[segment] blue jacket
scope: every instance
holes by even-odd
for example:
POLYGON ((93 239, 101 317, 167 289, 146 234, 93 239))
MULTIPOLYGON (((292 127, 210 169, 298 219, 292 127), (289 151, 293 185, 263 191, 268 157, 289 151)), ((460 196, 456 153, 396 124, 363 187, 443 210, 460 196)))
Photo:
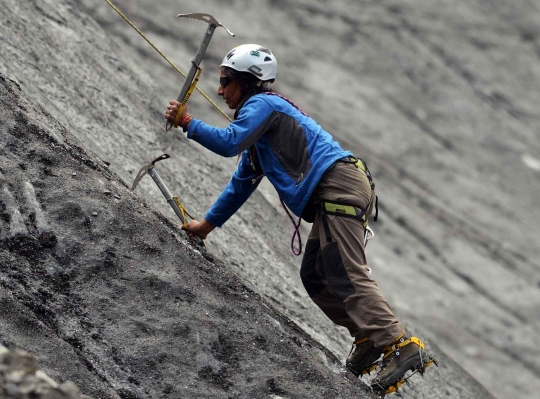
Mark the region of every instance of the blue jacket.
POLYGON ((241 108, 235 120, 226 128, 217 128, 206 124, 200 120, 193 119, 189 126, 188 137, 214 152, 225 157, 232 157, 242 153, 237 169, 227 185, 205 216, 206 220, 216 226, 221 227, 245 202, 257 187, 263 175, 267 177, 285 203, 294 214, 300 216, 316 186, 327 169, 340 159, 353 154, 342 149, 329 133, 287 99, 274 93, 263 93, 250 97, 241 108))

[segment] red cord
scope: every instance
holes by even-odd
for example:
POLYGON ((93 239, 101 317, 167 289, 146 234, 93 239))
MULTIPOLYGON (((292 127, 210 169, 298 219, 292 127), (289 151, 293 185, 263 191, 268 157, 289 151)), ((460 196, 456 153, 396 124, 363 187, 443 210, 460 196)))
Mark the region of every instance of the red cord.
POLYGON ((295 256, 299 256, 302 252, 302 246, 301 237, 299 229, 301 222, 301 216, 299 219, 297 224, 294 220, 294 219, 285 205, 281 197, 280 196, 280 201, 282 206, 292 223, 295 229, 291 241, 291 248, 292 252, 295 256), (298 238, 299 250, 294 249, 294 243, 296 235, 298 238))

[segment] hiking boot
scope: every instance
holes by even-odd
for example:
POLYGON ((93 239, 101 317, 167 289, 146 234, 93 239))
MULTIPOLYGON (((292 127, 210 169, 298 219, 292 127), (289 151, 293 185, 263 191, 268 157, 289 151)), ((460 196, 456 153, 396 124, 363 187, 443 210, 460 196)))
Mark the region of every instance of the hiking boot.
POLYGON ((423 374, 426 367, 430 365, 434 360, 424 351, 424 345, 422 341, 415 337, 411 337, 401 336, 394 344, 383 349, 384 355, 381 364, 381 369, 372 382, 372 388, 376 393, 384 395, 384 394, 396 391, 406 380, 403 379, 407 371, 419 372, 423 374))
POLYGON ((377 360, 379 359, 383 352, 380 348, 375 347, 372 342, 366 337, 357 340, 354 342, 346 362, 347 369, 353 373, 357 377, 359 377, 374 370, 378 366, 377 360))

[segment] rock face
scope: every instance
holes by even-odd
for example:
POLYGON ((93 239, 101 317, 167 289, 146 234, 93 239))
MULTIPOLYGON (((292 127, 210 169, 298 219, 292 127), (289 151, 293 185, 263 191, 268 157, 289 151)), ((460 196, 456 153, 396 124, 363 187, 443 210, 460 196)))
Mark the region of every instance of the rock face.
MULTIPOLYGON (((538 203, 540 159, 538 142, 539 10, 535 2, 524 0, 495 2, 447 1, 334 2, 303 0, 217 2, 202 0, 190 5, 167 1, 156 3, 139 0, 117 0, 119 7, 185 71, 205 31, 201 22, 175 20, 176 13, 201 11, 212 14, 237 34, 236 40, 217 30, 208 51, 200 86, 209 93, 215 91, 217 67, 225 51, 242 42, 258 42, 273 48, 281 64, 275 89, 293 100, 336 136, 343 146, 366 160, 374 174, 381 199, 381 221, 373 226, 378 236, 368 247, 368 257, 376 279, 400 317, 418 330, 419 335, 442 349, 499 397, 535 395, 540 387, 540 354, 535 342, 540 298, 537 257, 540 213, 538 203)), ((114 382, 100 386, 98 381, 124 381, 125 374, 110 371, 85 374, 92 358, 102 359, 103 347, 75 363, 76 355, 55 362, 60 347, 70 351, 78 346, 72 321, 85 317, 77 299, 65 294, 74 282, 73 271, 109 266, 130 259, 119 255, 119 244, 135 234, 123 223, 138 212, 151 212, 139 204, 146 203, 172 220, 176 219, 151 180, 144 178, 130 207, 107 208, 106 204, 125 201, 125 184, 130 184, 141 165, 167 151, 173 158, 160 164, 160 174, 193 214, 201 217, 226 183, 235 167, 235 160, 224 160, 185 140, 181 132, 164 133, 162 114, 169 99, 177 96, 182 80, 105 2, 61 0, 0 1, 0 71, 17 82, 34 101, 12 114, 12 126, 37 115, 40 107, 54 117, 41 120, 59 143, 68 129, 74 158, 82 157, 84 167, 63 165, 65 152, 27 151, 24 139, 19 158, 2 165, 0 224, 6 264, 2 263, 2 298, 13 307, 39 299, 48 305, 37 307, 38 322, 52 325, 67 338, 50 345, 38 345, 46 331, 26 327, 33 319, 16 322, 6 316, 1 338, 32 351, 57 380, 75 380, 84 393, 122 389, 114 382), (73 307, 70 324, 57 322, 58 311, 50 303, 73 307), (102 246, 91 246, 96 233, 110 236, 102 246), (61 260, 74 254, 82 260, 70 263, 61 260), (29 289, 26 285, 35 280, 46 286, 29 289), (58 186, 59 167, 68 178, 58 186), (83 237, 71 224, 86 229, 83 237), (36 278, 47 271, 53 279, 36 278)), ((287 253, 292 228, 284 214, 270 205, 276 195, 263 187, 223 229, 212 234, 207 243, 209 250, 248 285, 343 360, 351 338, 328 323, 305 295, 298 276, 299 260, 287 253)), ((190 101, 190 113, 220 127, 227 122, 196 93, 190 101)), ((468 390, 433 378, 417 385, 416 397, 430 397, 435 387, 450 386, 455 397, 468 390)), ((12 134, 1 137, 3 154, 15 155, 12 134)), ((152 246, 168 252, 171 242, 151 239, 152 246)), ((103 326, 110 322, 96 314, 93 324, 103 326)), ((93 278, 78 276, 98 291, 93 278)), ((135 243, 141 256, 152 256, 135 243)), ((140 222, 146 228, 154 229, 154 223, 140 222)), ((114 280, 121 288, 130 281, 114 280)), ((445 356, 434 346, 437 357, 445 356)), ((451 374, 446 368, 441 379, 451 374)), ((109 319, 123 318, 111 313, 109 319)))
MULTIPOLYGON (((36 354, 46 371, 57 380, 73 380, 89 396, 104 398, 189 398, 220 397, 251 398, 268 396, 322 398, 334 395, 345 398, 372 397, 368 389, 345 372, 333 354, 312 339, 291 321, 274 310, 255 293, 247 288, 219 262, 189 246, 178 229, 134 194, 99 160, 82 149, 75 138, 37 105, 24 97, 15 83, 0 74, 0 95, 2 151, 0 157, 2 168, 2 238, 0 242, 0 337, 5 346, 24 348, 36 354)), ((8 380, 1 389, 8 393, 13 391, 8 380)))
POLYGON ((0 398, 5 399, 81 399, 78 388, 71 382, 66 382, 60 385, 38 369, 35 359, 27 352, 20 350, 11 351, 0 345, 0 387, 2 388, 0 392, 0 398))
MULTIPOLYGON (((85 394, 101 398, 189 398, 220 397, 251 398, 268 396, 322 398, 334 395, 345 398, 371 397, 368 389, 345 372, 333 354, 312 339, 295 324, 274 310, 255 293, 247 288, 219 262, 189 246, 178 229, 134 194, 99 160, 82 149, 75 138, 37 104, 27 100, 15 83, 0 75, 2 188, 2 238, 0 242, 0 337, 5 346, 24 348, 36 354, 45 370, 55 379, 75 381, 85 394)), ((1 389, 9 393, 12 389, 9 381, 1 389)))
MULTIPOLYGON (((136 195, 99 159, 82 148, 78 140, 36 103, 27 98, 16 83, 0 73, 1 161, 0 316, 0 337, 2 344, 10 348, 23 348, 35 354, 44 370, 55 379, 74 381, 85 395, 100 398, 373 398, 366 385, 345 371, 336 357, 239 280, 225 265, 201 248, 193 248, 175 226, 136 195)), ((434 346, 442 368, 431 370, 429 383, 417 385, 416 397, 492 397, 478 384, 434 346)), ((17 391, 11 380, 6 380, 0 391, 7 396, 17 391)), ((53 392, 75 392, 69 384, 53 392)), ((24 387, 34 384, 30 376, 24 387)))

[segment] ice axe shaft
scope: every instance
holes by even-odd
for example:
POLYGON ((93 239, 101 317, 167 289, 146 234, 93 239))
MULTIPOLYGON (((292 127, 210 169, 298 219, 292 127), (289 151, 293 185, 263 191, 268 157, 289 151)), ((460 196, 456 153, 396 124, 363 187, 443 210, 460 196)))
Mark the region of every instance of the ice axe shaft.
MULTIPOLYGON (((154 166, 156 162, 170 158, 169 154, 163 154, 149 164, 145 165, 141 168, 134 181, 131 190, 133 191, 145 174, 149 174, 152 178, 178 217, 181 221, 183 226, 187 225, 187 221, 183 211, 180 207, 181 205, 177 197, 173 196, 161 178, 154 166)), ((199 237, 195 237, 195 241, 198 245, 203 247, 205 246, 203 240, 199 237)))
MULTIPOLYGON (((178 127, 179 117, 189 98, 195 87, 192 85, 196 77, 198 71, 200 75, 200 65, 214 32, 217 27, 223 27, 231 36, 235 36, 233 33, 220 23, 213 17, 211 15, 199 13, 192 13, 190 14, 180 14, 176 17, 183 18, 187 18, 200 20, 208 23, 208 26, 200 46, 195 57, 192 61, 192 65, 179 95, 177 101, 181 103, 181 107, 178 111, 177 118, 174 123, 175 127, 178 127)), ((166 122, 166 129, 168 131, 174 125, 169 122, 166 122)))
POLYGON ((159 175, 155 168, 148 169, 148 174, 151 176, 158 187, 165 197, 167 201, 171 206, 181 221, 183 225, 186 224, 185 216, 182 213, 180 209, 176 203, 171 193, 159 175))
MULTIPOLYGON (((149 168, 148 173, 152 178, 163 194, 167 201, 173 209, 176 214, 181 221, 182 225, 186 225, 187 222, 183 213, 180 208, 175 199, 159 175, 155 168, 149 168)), ((199 237, 195 237, 195 240, 198 245, 204 246, 203 240, 199 237)))

